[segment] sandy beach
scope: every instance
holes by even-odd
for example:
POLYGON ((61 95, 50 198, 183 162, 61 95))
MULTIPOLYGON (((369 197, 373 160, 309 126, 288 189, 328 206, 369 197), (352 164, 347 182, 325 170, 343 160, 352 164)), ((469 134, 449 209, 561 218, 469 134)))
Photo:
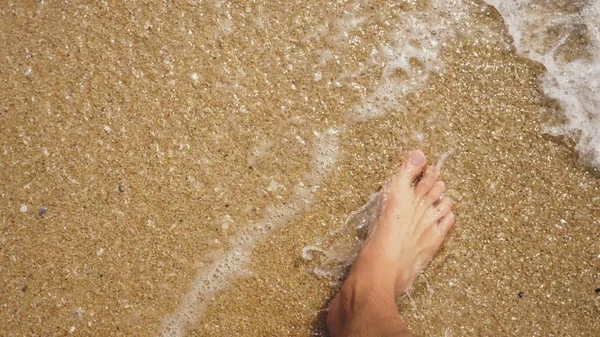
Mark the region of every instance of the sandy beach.
MULTIPOLYGON (((4 2, 0 10, 0 162, 0 336, 166 336, 168 321, 181 327, 170 335, 201 336, 327 336, 323 321, 325 305, 339 286, 340 273, 323 278, 313 273, 323 257, 306 260, 302 249, 322 243, 376 192, 399 164, 404 152, 420 147, 434 164, 443 162, 442 175, 456 204, 457 225, 441 251, 410 293, 397 300, 402 316, 417 336, 595 336, 600 330, 600 179, 597 171, 581 161, 572 140, 543 133, 544 125, 560 122, 560 106, 543 93, 538 79, 546 67, 517 54, 499 12, 481 2, 448 2, 449 9, 436 9, 437 1, 363 1, 351 2, 192 1, 182 2, 4 2), (428 43, 434 35, 440 46, 428 43)), ((353 231, 338 240, 356 241, 353 231)), ((585 53, 573 46, 572 54, 585 53)))

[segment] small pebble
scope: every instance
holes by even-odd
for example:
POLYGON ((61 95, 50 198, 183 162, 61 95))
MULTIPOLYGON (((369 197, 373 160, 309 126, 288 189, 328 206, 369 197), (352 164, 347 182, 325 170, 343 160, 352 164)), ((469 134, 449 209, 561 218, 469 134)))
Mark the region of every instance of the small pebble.
POLYGON ((517 294, 519 298, 522 298, 526 296, 527 295, 523 292, 518 292, 518 294, 517 294))
POLYGON ((26 292, 28 288, 28 287, 29 286, 25 285, 21 288, 22 292, 26 292))
POLYGON ((24 204, 22 204, 19 209, 20 212, 25 213, 28 211, 28 206, 24 204))
POLYGON ((125 191, 125 186, 121 184, 119 184, 118 189, 119 192, 122 193, 125 191))
POLYGON ((600 296, 600 288, 596 288, 595 290, 596 294, 599 294, 600 296))
POLYGON ((48 211, 49 210, 45 207, 41 207, 38 211, 38 215, 41 217, 43 217, 48 211))
POLYGON ((80 307, 75 310, 74 310, 73 314, 73 318, 74 318, 79 321, 81 321, 83 318, 84 314, 84 310, 80 307))

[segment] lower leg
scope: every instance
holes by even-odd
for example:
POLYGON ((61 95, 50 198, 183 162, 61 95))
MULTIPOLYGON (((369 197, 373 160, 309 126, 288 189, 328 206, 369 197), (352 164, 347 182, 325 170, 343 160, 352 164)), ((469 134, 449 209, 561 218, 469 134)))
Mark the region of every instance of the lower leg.
POLYGON ((394 293, 388 290, 380 289, 378 285, 372 284, 365 284, 360 278, 350 277, 344 283, 342 287, 332 300, 329 307, 328 324, 331 336, 388 336, 392 337, 412 336, 401 319, 395 305, 395 298, 394 293))

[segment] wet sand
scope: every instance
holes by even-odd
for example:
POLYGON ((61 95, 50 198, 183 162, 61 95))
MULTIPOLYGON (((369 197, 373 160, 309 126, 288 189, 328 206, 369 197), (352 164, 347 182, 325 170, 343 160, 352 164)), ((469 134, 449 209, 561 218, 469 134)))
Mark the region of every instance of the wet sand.
MULTIPOLYGON (((410 294, 398 301, 404 318, 417 335, 594 335, 599 330, 600 288, 600 180, 578 160, 571 141, 542 135, 540 124, 553 106, 541 92, 537 78, 544 66, 516 56, 496 11, 479 5, 472 6, 469 16, 491 32, 485 42, 461 35, 443 49, 444 70, 404 97, 392 110, 362 121, 349 113, 376 89, 383 68, 363 62, 374 46, 392 38, 384 23, 427 7, 364 1, 359 11, 373 20, 354 38, 321 32, 325 19, 333 22, 349 9, 340 4, 304 3, 254 3, 247 5, 205 2, 161 5, 107 3, 103 5, 20 3, 1 7, 5 22, 0 25, 0 97, 0 259, 0 329, 3 335, 153 335, 176 310, 200 272, 232 248, 231 238, 251 224, 290 208, 290 220, 259 239, 250 255, 247 271, 211 300, 186 336, 325 335, 321 310, 337 287, 329 279, 317 277, 310 272, 316 263, 302 259, 302 249, 318 241, 367 201, 393 171, 403 151, 421 147, 433 162, 450 151, 442 175, 456 201, 458 224, 444 248, 410 294), (337 132, 339 159, 317 179, 310 176, 319 139, 331 129, 337 132), (310 188, 311 198, 300 201, 294 187, 300 182, 310 188), (332 50, 337 59, 322 63, 323 50, 332 50), (341 86, 334 85, 342 72, 360 75, 340 80, 341 86)), ((412 59, 415 74, 424 65, 412 59)))

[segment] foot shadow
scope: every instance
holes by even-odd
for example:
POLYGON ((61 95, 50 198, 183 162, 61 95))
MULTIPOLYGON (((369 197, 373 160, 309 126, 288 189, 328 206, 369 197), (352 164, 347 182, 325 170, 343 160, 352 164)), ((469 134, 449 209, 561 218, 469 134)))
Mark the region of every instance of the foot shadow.
POLYGON ((333 298, 334 294, 329 296, 327 301, 321 306, 317 315, 313 320, 311 324, 311 327, 309 336, 314 337, 329 337, 330 335, 327 328, 326 321, 327 316, 328 312, 328 306, 331 299, 333 298))
POLYGON ((351 266, 349 266, 344 269, 342 274, 339 279, 338 278, 335 286, 331 286, 329 294, 327 298, 320 308, 316 316, 311 323, 311 327, 309 336, 314 337, 330 337, 326 322, 328 313, 328 307, 330 302, 333 298, 339 291, 351 268, 351 266))

